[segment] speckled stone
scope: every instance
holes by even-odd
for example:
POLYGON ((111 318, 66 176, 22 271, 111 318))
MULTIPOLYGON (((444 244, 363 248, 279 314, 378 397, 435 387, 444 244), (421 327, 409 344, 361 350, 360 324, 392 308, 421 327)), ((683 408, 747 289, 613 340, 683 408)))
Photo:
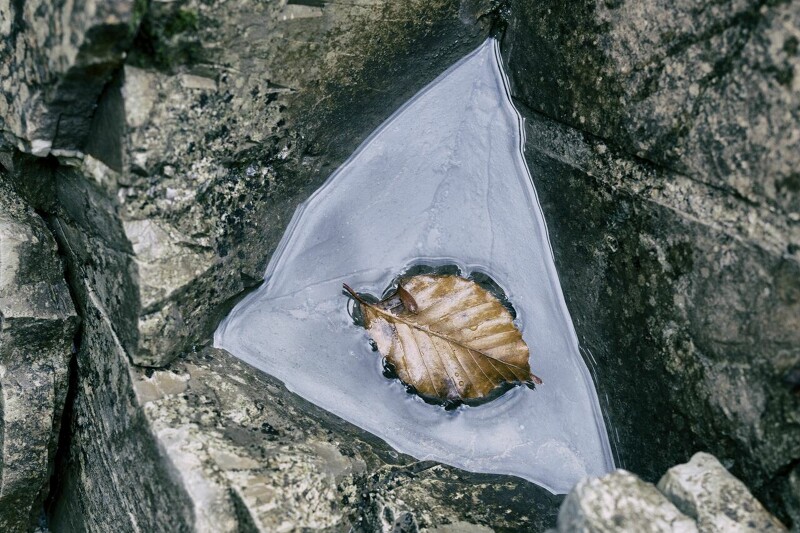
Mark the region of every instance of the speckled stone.
POLYGON ((49 486, 68 385, 68 367, 78 321, 63 274, 63 267, 57 253, 55 241, 40 217, 3 183, 0 173, 0 530, 7 532, 29 531, 38 521, 49 486))
POLYGON ((33 207, 46 215, 68 266, 68 279, 83 326, 74 377, 76 385, 49 513, 53 530, 190 531, 313 529, 371 531, 544 529, 554 524, 558 499, 519 479, 476 475, 398 455, 383 444, 308 404, 223 352, 202 349, 218 320, 235 301, 256 285, 294 210, 397 106, 506 22, 502 43, 516 101, 528 119, 526 153, 546 217, 563 290, 588 362, 592 364, 620 465, 652 481, 699 449, 710 449, 776 513, 798 516, 797 452, 800 448, 800 399, 792 383, 800 365, 800 221, 797 179, 797 1, 727 2, 699 7, 690 2, 504 2, 440 0, 337 2, 148 2, 116 1, 49 4, 0 0, 0 160, 4 176, 33 207))
POLYGON ((745 485, 729 473, 721 463, 712 455, 700 452, 694 455, 688 463, 675 466, 669 469, 657 485, 658 489, 684 513, 697 521, 699 533, 748 532, 775 532, 786 531, 785 527, 769 513, 762 506, 750 493, 745 485))
POLYGON ((659 165, 632 156, 611 143, 547 119, 523 107, 527 115, 527 156, 549 229, 562 287, 583 349, 594 372, 620 465, 655 483, 666 469, 703 448, 732 464, 733 470, 773 512, 780 513, 785 479, 800 450, 800 398, 787 380, 800 365, 800 265, 787 251, 800 243, 800 228, 784 216, 659 165))
POLYGON ((121 65, 136 30, 145 2, 138 0, 92 0, 56 3, 39 0, 20 2, 12 0, 1 0, 0 5, 0 145, 6 143, 22 151, 43 157, 49 154, 68 155, 79 153, 88 137, 97 100, 116 69, 121 65))
POLYGON ((558 532, 566 533, 696 533, 698 530, 694 520, 683 514, 662 494, 652 485, 643 481, 634 475, 624 470, 618 470, 601 478, 588 478, 579 482, 566 498, 559 513, 558 522, 558 532))
POLYGON ((565 296, 588 360, 594 361, 599 385, 623 466, 654 482, 669 466, 704 448, 722 459, 783 520, 789 473, 800 457, 800 397, 793 389, 800 363, 800 222, 796 169, 800 167, 797 73, 800 19, 797 1, 762 2, 737 0, 701 6, 691 2, 573 1, 569 2, 510 2, 503 48, 515 101, 529 118, 527 152, 547 221, 565 296))

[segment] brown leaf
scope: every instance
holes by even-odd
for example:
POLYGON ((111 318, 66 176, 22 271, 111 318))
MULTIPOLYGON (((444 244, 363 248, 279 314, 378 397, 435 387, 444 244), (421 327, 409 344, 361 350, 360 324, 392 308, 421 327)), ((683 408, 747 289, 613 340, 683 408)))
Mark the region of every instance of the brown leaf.
POLYGON ((399 378, 425 398, 448 402, 476 400, 486 398, 502 385, 524 383, 541 383, 540 379, 530 372, 529 351, 509 312, 496 297, 473 281, 452 275, 417 275, 402 281, 395 293, 375 304, 367 302, 345 283, 344 287, 360 304, 366 327, 381 353, 394 368, 399 378))

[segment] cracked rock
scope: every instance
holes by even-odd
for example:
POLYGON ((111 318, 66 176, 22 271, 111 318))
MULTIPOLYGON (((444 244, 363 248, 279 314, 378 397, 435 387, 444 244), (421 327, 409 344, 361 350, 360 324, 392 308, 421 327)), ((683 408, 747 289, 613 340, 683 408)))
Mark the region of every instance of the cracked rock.
POLYGON ((512 83, 519 98, 535 110, 580 129, 627 147, 631 152, 752 201, 781 210, 784 215, 800 221, 800 151, 796 149, 800 138, 800 11, 797 0, 767 2, 756 0, 730 0, 708 4, 690 0, 637 2, 616 0, 571 2, 549 1, 540 2, 512 1, 506 51, 512 83))
POLYGON ((15 194, 0 182, 0 530, 6 532, 27 531, 38 521, 49 485, 68 386, 68 367, 78 321, 63 274, 63 269, 53 237, 42 219, 15 194))
POLYGON ((81 154, 88 137, 96 103, 103 89, 125 57, 125 53, 132 40, 145 4, 144 0, 93 0, 66 2, 0 0, 0 141, 0 146, 5 143, 30 154, 44 157, 51 153, 70 156, 81 154))

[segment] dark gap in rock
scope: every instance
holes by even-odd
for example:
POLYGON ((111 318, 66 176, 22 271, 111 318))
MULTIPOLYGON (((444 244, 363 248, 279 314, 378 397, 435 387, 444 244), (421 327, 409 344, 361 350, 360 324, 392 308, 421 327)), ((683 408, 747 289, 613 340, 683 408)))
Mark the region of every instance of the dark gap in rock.
POLYGON ((288 0, 287 5, 301 5, 305 6, 314 7, 324 8, 326 4, 326 0, 288 0))
MULTIPOLYGON (((78 387, 78 366, 77 357, 83 340, 84 318, 79 303, 77 289, 74 285, 73 278, 68 272, 69 262, 64 249, 64 245, 53 227, 54 216, 50 211, 55 208, 52 205, 50 210, 45 210, 39 207, 34 210, 46 224, 57 246, 57 254, 62 263, 63 275, 76 313, 81 320, 74 337, 68 366, 67 391, 61 418, 55 453, 50 466, 50 477, 48 483, 48 492, 44 500, 42 512, 41 525, 47 527, 63 491, 63 481, 67 471, 71 453, 73 413, 73 408, 78 387)), ((57 169, 59 163, 54 158, 43 162, 52 167, 53 175, 57 169)))
POLYGON ((9 36, 9 40, 16 45, 16 41, 19 34, 26 29, 26 24, 24 18, 24 14, 25 0, 12 0, 11 3, 13 7, 12 9, 14 14, 9 36))
POLYGON ((229 491, 229 495, 232 501, 237 522, 237 533, 257 533, 260 531, 246 504, 242 500, 239 494, 235 490, 231 489, 229 491))
POLYGON ((86 35, 84 44, 80 48, 76 64, 65 73, 53 90, 48 102, 51 107, 58 112, 58 124, 54 132, 53 149, 83 151, 90 135, 93 115, 103 92, 123 63, 125 55, 132 42, 131 29, 123 24, 106 24, 89 30, 86 35))
POLYGON ((11 151, 0 155, 0 160, 6 170, 4 177, 13 190, 46 221, 48 214, 56 209, 55 187, 55 173, 59 165, 58 160, 52 155, 42 158, 29 155, 13 148, 11 151))
MULTIPOLYGON (((66 477, 70 462, 72 443, 72 429, 74 405, 78 387, 78 375, 77 354, 82 341, 83 325, 81 325, 75 337, 72 356, 69 363, 68 387, 55 456, 52 467, 52 472, 49 483, 49 491, 44 503, 44 514, 48 523, 52 518, 65 489, 63 481, 66 477)), ((72 293, 72 285, 69 289, 72 293)))
POLYGON ((88 139, 84 151, 105 164, 116 172, 122 172, 123 161, 122 156, 122 142, 125 124, 124 104, 121 91, 123 76, 123 69, 119 68, 112 76, 111 80, 105 85, 99 98, 97 106, 92 117, 88 139))
POLYGON ((800 520, 794 515, 792 511, 800 511, 800 508, 792 509, 800 504, 800 500, 793 499, 789 492, 788 487, 790 484, 790 476, 795 469, 800 469, 800 457, 796 457, 777 470, 771 478, 764 483, 759 500, 766 506, 770 503, 775 502, 779 503, 775 509, 768 508, 789 530, 794 531, 793 527, 796 523, 800 526, 800 520))
MULTIPOLYGON (((511 0, 492 0, 489 9, 478 15, 478 21, 487 21, 489 29, 488 35, 496 39, 502 45, 506 32, 511 14, 511 0)), ((480 7, 480 0, 476 2, 473 0, 473 3, 479 3, 480 7)))
POLYGON ((202 61, 203 47, 197 36, 198 31, 202 26, 198 12, 178 5, 156 3, 156 5, 150 5, 141 22, 132 44, 126 63, 141 68, 151 67, 164 72, 173 73, 178 69, 188 68, 202 61))

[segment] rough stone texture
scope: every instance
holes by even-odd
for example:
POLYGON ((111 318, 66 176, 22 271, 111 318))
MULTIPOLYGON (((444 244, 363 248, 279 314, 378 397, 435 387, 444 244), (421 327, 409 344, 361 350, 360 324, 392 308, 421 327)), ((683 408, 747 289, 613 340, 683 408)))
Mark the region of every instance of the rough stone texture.
POLYGON ((126 314, 126 320, 114 320, 120 339, 135 364, 161 366, 195 343, 203 342, 231 299, 259 283, 269 255, 295 207, 393 108, 485 37, 487 25, 477 20, 482 15, 452 0, 313 4, 276 2, 245 4, 183 1, 151 3, 124 69, 109 83, 99 103, 81 167, 122 222, 123 234, 114 248, 124 249, 131 261, 122 280, 125 297, 107 310, 113 316, 126 314))
POLYGON ((662 494, 652 485, 643 481, 634 475, 624 470, 618 470, 601 478, 588 478, 579 482, 566 498, 559 512, 558 523, 558 531, 562 533, 610 533, 614 532, 645 533, 689 533, 699 531, 694 521, 682 513, 662 494))
POLYGON ((698 531, 711 533, 756 531, 763 532, 786 530, 750 493, 743 483, 731 475, 713 455, 701 452, 694 455, 688 463, 673 467, 662 477, 656 487, 685 514, 697 521, 698 531))
POLYGON ((244 527, 270 532, 308 530, 343 531, 398 531, 403 527, 446 531, 455 524, 463 524, 461 531, 491 531, 490 527, 542 530, 554 520, 559 499, 528 483, 512 478, 469 474, 430 462, 422 463, 396 453, 384 443, 287 392, 278 381, 249 367, 222 350, 206 349, 173 362, 168 370, 135 370, 133 382, 136 398, 149 422, 149 429, 168 458, 192 502, 195 531, 237 531, 244 527))
POLYGON ((773 209, 797 223, 800 219, 800 151, 796 150, 800 139, 800 4, 795 0, 726 0, 718 2, 669 1, 577 0, 536 2, 512 1, 506 53, 516 94, 532 108, 565 123, 618 143, 637 155, 655 161, 755 204, 773 209))
POLYGON ((133 38, 145 2, 141 0, 82 0, 66 2, 0 0, 0 114, 0 145, 6 142, 20 150, 41 156, 51 153, 65 155, 74 154, 82 150, 88 135, 95 106, 103 88, 124 59, 126 50, 133 38))
POLYGON ((797 92, 775 83, 769 70, 752 70, 747 49, 771 41, 791 40, 797 3, 780 2, 755 10, 756 18, 729 17, 742 10, 725 4, 694 8, 655 2, 512 3, 504 45, 515 97, 528 118, 526 152, 548 223, 562 285, 588 362, 593 366, 620 464, 654 482, 666 468, 706 448, 726 462, 782 520, 787 478, 800 450, 800 399, 791 385, 800 365, 800 229, 791 196, 771 194, 784 164, 799 152, 783 153, 796 128, 797 92), (656 97, 685 103, 683 78, 651 86, 652 97, 639 92, 638 80, 651 57, 657 66, 681 61, 686 75, 695 75, 701 58, 681 45, 664 48, 666 42, 687 43, 693 38, 711 59, 727 52, 706 30, 747 32, 742 55, 708 85, 687 137, 666 138, 657 127, 638 134, 637 117, 650 117, 656 125, 666 104, 648 108, 656 97), (736 116, 730 105, 752 114, 778 114, 757 142, 754 128, 735 129, 724 124, 736 116), (751 170, 726 173, 723 180, 698 162, 713 152, 720 165, 736 166, 725 144, 731 146, 751 170), (716 143, 699 137, 702 130, 723 139, 716 143), (675 148, 674 155, 661 157, 658 146, 675 148), (613 12, 614 23, 597 21, 613 12), (619 90, 631 93, 621 105, 619 90), (623 76, 623 62, 630 65, 629 77, 623 76), (661 9, 670 16, 651 18, 661 9))
POLYGON ((782 499, 776 494, 800 448, 800 399, 783 380, 800 362, 800 300, 797 296, 800 265, 781 251, 783 242, 800 243, 798 227, 770 210, 748 206, 745 201, 648 162, 631 158, 600 140, 530 113, 527 128, 527 155, 549 227, 562 285, 586 356, 598 382, 620 465, 654 482, 667 468, 703 447, 733 464, 734 471, 777 513, 782 499))
POLYGON ((794 525, 792 529, 793 532, 800 531, 800 465, 796 465, 790 473, 787 481, 783 489, 783 500, 786 506, 786 510, 790 520, 794 525))
POLYGON ((43 220, 14 193, 0 181, 0 530, 7 532, 28 531, 38 522, 48 490, 68 385, 68 366, 78 321, 63 274, 63 267, 57 255, 56 245, 43 220))
POLYGON ((764 509, 741 482, 730 474, 714 456, 706 453, 698 453, 687 463, 673 467, 662 477, 657 487, 624 470, 619 470, 600 478, 587 478, 578 483, 566 498, 559 512, 558 532, 676 532, 680 531, 706 533, 757 531, 786 531, 785 527, 764 509))
POLYGON ((130 251, 114 247, 121 241, 122 229, 103 193, 76 170, 61 169, 58 176, 60 207, 52 222, 55 234, 65 254, 69 281, 76 299, 76 305, 82 319, 82 335, 75 373, 76 388, 65 422, 69 427, 69 437, 64 443, 57 469, 58 486, 50 499, 51 531, 188 531, 194 523, 192 503, 166 453, 159 448, 133 390, 133 372, 117 327, 128 319, 124 314, 112 314, 127 309, 120 303, 126 296, 130 264, 130 251))
POLYGON ((594 371, 620 465, 653 480, 698 449, 709 449, 753 488, 770 510, 797 521, 800 399, 796 392, 800 360, 800 218, 798 208, 797 2, 721 2, 698 6, 685 2, 494 2, 470 0, 216 2, 193 0, 138 2, 82 2, 60 5, 0 0, 0 130, 0 159, 7 182, 48 219, 69 265, 69 280, 83 324, 64 443, 57 465, 59 485, 49 499, 50 529, 99 531, 312 529, 370 531, 542 529, 552 524, 558 500, 520 480, 468 474, 431 463, 417 463, 289 394, 276 381, 245 368, 222 352, 201 350, 218 318, 257 282, 294 209, 390 112, 486 36, 498 10, 509 17, 503 45, 515 94, 528 117, 526 152, 551 232, 557 267, 585 354, 594 371), (142 370, 130 362, 165 368, 142 370), (26 152, 60 158, 25 157, 26 152))

